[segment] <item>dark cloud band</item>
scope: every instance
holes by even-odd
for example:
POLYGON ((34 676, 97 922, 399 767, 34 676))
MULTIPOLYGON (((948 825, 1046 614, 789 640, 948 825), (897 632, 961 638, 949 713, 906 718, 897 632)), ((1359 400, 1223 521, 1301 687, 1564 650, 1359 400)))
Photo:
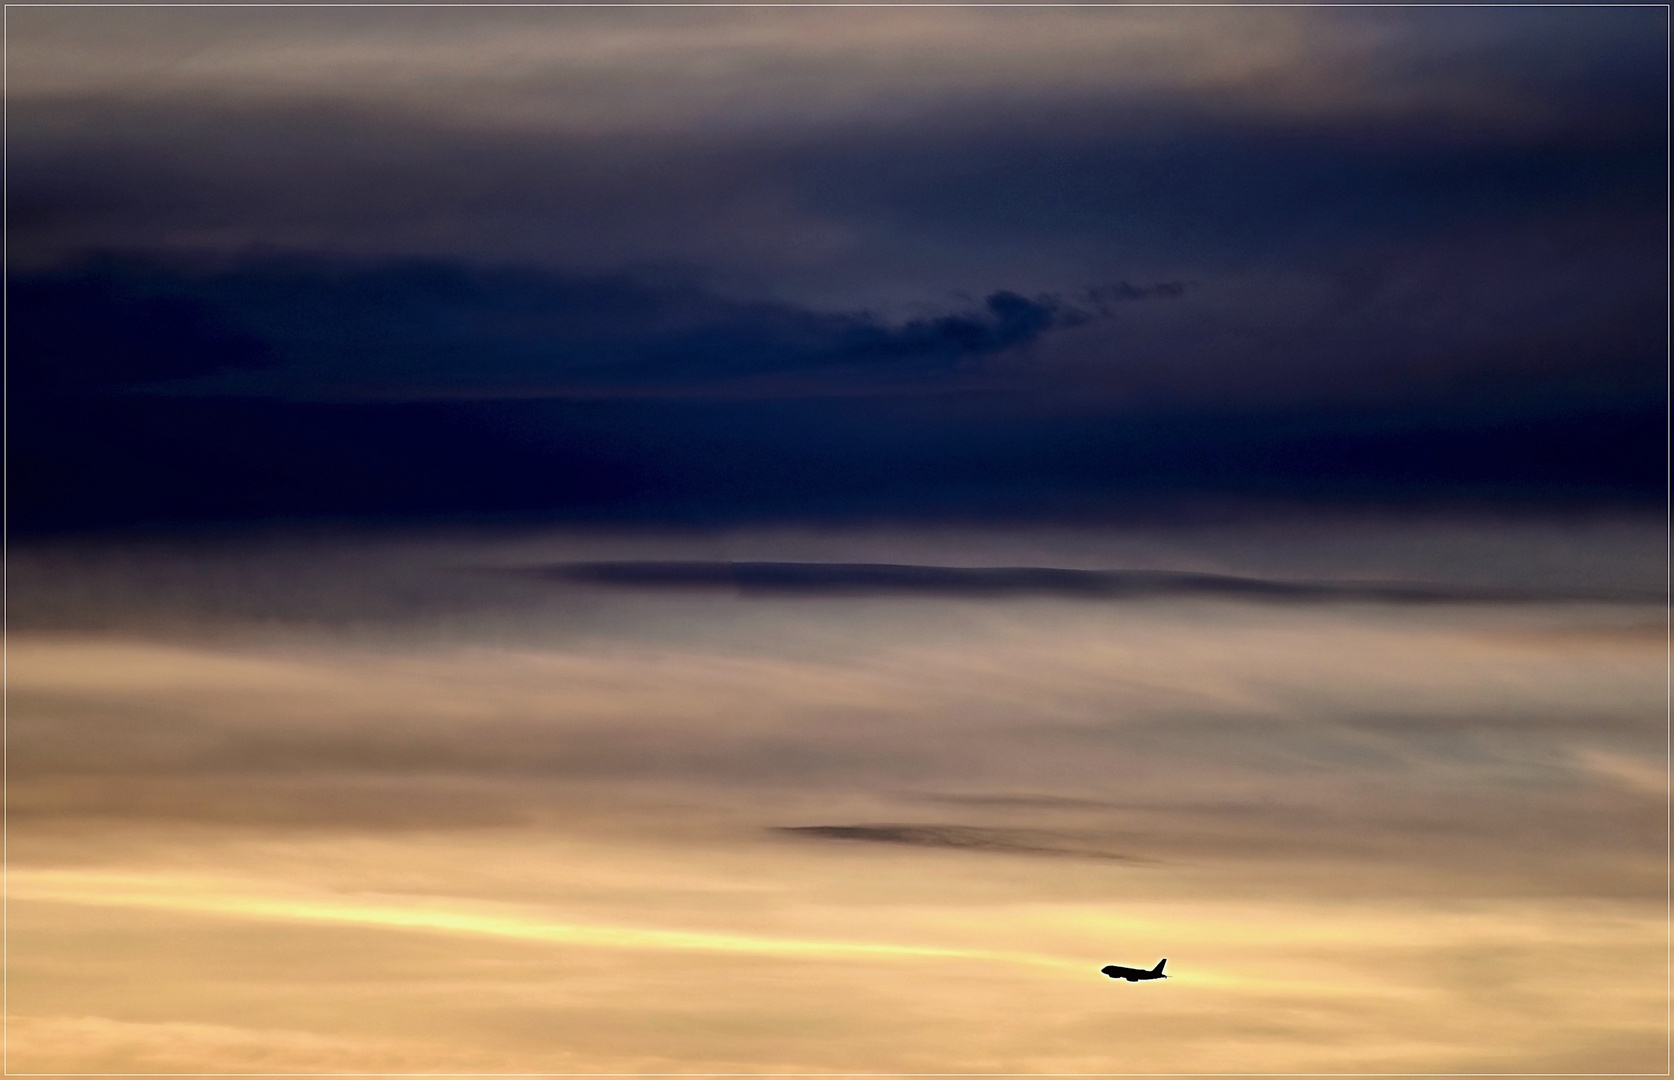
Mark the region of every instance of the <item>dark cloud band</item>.
POLYGON ((519 571, 532 576, 614 587, 668 589, 727 589, 749 594, 827 596, 893 595, 980 598, 1035 595, 1109 600, 1202 597, 1274 602, 1364 602, 1406 604, 1598 602, 1660 603, 1661 595, 1585 590, 1519 590, 1401 582, 1314 582, 1273 580, 1225 575, 1159 571, 1102 571, 1041 567, 975 568, 919 565, 780 562, 610 561, 570 563, 519 571))

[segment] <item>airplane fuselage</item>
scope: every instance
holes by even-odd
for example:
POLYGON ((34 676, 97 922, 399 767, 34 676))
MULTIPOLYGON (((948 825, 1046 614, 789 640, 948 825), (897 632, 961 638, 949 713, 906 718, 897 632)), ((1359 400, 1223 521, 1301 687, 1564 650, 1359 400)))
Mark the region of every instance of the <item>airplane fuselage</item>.
POLYGON ((1131 982, 1165 979, 1169 977, 1163 973, 1163 968, 1166 963, 1166 958, 1153 969, 1143 969, 1127 967, 1113 964, 1102 967, 1101 972, 1112 979, 1124 979, 1131 982))

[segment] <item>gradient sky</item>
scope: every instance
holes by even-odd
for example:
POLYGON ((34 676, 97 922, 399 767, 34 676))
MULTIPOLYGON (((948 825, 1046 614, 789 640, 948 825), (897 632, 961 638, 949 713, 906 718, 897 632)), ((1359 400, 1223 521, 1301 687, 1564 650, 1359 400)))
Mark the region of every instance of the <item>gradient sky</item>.
POLYGON ((8 1069, 13 1072, 1658 1072, 1666 1065, 1666 8, 10 8, 8 10, 8 1069), (1097 969, 1168 956, 1168 982, 1111 984, 1097 969))

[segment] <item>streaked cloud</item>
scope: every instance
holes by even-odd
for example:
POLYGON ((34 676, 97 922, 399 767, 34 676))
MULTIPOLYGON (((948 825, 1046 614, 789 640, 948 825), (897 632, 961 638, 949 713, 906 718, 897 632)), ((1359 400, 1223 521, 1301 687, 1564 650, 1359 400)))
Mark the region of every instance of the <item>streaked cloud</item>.
POLYGON ((568 923, 534 912, 434 900, 399 902, 392 898, 334 897, 261 890, 236 882, 78 871, 20 870, 9 877, 9 894, 19 899, 123 907, 159 908, 186 913, 260 919, 349 924, 396 931, 410 930, 509 938, 536 943, 610 949, 717 952, 836 961, 851 958, 908 960, 920 958, 1032 964, 1075 969, 1080 966, 1057 958, 1005 952, 834 940, 822 941, 673 929, 568 923))

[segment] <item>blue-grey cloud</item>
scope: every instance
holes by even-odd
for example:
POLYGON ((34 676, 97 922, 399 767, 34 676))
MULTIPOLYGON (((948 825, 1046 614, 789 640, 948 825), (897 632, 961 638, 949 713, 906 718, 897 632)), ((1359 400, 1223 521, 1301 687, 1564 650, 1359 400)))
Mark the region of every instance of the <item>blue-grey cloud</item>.
POLYGON ((1593 133, 1538 131, 1474 138, 1407 116, 1329 123, 1241 123, 1153 105, 1156 116, 1136 129, 1130 105, 1083 101, 1044 104, 1029 118, 974 105, 950 115, 784 133, 530 135, 440 127, 357 108, 232 109, 195 103, 41 103, 12 110, 12 243, 18 260, 63 262, 96 247, 241 250, 258 245, 372 258, 402 255, 544 265, 592 273, 649 265, 695 268, 732 288, 889 296, 902 303, 1008 280, 1022 292, 1053 291, 1141 271, 1152 280, 1195 277, 1236 268, 1289 266, 1413 237, 1443 237, 1594 207, 1619 220, 1653 219, 1661 207, 1661 62, 1645 92, 1656 113, 1622 128, 1616 104, 1598 103, 1616 123, 1593 133))
MULTIPOLYGON (((555 397, 457 396, 434 400, 336 400, 117 392, 108 380, 69 390, 45 377, 15 381, 10 427, 12 528, 21 530, 283 518, 450 518, 478 516, 672 523, 805 519, 1105 519, 1262 502, 1552 508, 1660 502, 1663 489, 1663 412, 1658 399, 1627 386, 1602 395, 1581 393, 1562 381, 1508 380, 1472 390, 1384 403, 1257 402, 1246 406, 1130 402, 987 379, 992 373, 931 355, 915 360, 905 385, 869 372, 842 371, 818 393, 692 394, 692 382, 649 380, 638 393, 623 393, 622 373, 592 373, 598 393, 555 397)), ((214 344, 198 360, 209 367, 248 355, 214 344)), ((51 356, 14 356, 14 378, 51 356)), ((291 374, 282 366, 252 373, 278 381, 291 374)), ((724 356, 707 373, 736 371, 724 356)))

